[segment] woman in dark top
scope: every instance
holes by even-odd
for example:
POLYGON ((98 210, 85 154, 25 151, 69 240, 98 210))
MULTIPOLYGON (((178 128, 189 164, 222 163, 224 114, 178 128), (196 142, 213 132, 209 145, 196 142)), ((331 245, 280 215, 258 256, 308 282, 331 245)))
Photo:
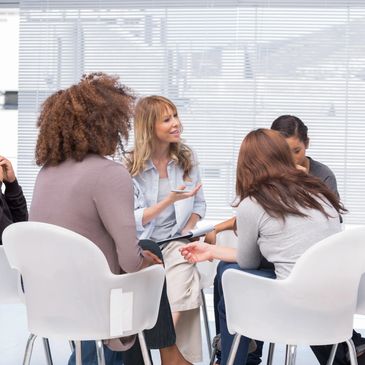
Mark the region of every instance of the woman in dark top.
POLYGON ((5 228, 12 223, 28 220, 28 214, 26 201, 21 188, 17 181, 14 170, 10 161, 4 157, 0 155, 0 246, 2 243, 2 233, 5 228), (2 190, 3 183, 5 186, 5 190, 3 195, 2 190))
POLYGON ((324 164, 313 159, 305 154, 307 149, 308 149, 310 140, 307 134, 308 128, 298 117, 290 115, 282 115, 274 120, 271 126, 271 129, 278 131, 285 137, 294 157, 296 164, 304 167, 309 174, 317 177, 327 184, 330 189, 338 195, 336 177, 330 168, 324 164))
MULTIPOLYGON (((278 131, 284 136, 291 150, 296 163, 297 164, 304 167, 308 172, 310 174, 319 178, 335 193, 339 196, 336 178, 334 174, 330 168, 324 164, 313 159, 306 155, 306 150, 308 149, 309 145, 308 129, 301 119, 292 115, 283 115, 274 120, 271 126, 271 129, 278 131)), ((365 339, 358 333, 353 331, 352 339, 355 345, 359 359, 359 363, 361 361, 365 363, 365 339)), ((312 348, 319 362, 323 365, 327 363, 328 358, 330 351, 330 346, 314 346, 312 348)), ((341 344, 338 348, 334 362, 334 365, 344 365, 349 364, 349 361, 347 353, 347 347, 345 344, 341 344)))

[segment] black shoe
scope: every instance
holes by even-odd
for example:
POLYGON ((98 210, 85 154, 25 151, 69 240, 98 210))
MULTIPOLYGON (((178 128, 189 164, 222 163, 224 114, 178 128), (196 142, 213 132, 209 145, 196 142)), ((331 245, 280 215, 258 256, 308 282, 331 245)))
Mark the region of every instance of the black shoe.
POLYGON ((365 353, 363 353, 357 357, 358 365, 365 365, 365 353))
MULTIPOLYGON (((357 358, 358 360, 358 364, 361 365, 359 364, 365 365, 365 344, 361 344, 357 346, 355 346, 357 358)), ((348 351, 346 355, 346 359, 350 364, 350 356, 348 351)))
MULTIPOLYGON (((213 338, 212 347, 216 352, 220 352, 221 350, 221 338, 220 333, 213 338)), ((252 352, 256 351, 257 347, 256 341, 252 339, 251 338, 248 349, 248 353, 252 353, 252 352)))

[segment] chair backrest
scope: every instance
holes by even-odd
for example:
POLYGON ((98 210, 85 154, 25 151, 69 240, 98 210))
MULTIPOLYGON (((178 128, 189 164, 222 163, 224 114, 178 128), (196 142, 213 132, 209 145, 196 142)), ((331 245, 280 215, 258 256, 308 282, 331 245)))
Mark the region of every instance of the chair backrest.
POLYGON ((356 314, 363 315, 365 315, 365 274, 363 274, 361 278, 358 291, 357 306, 356 310, 356 314))
POLYGON ((0 304, 8 304, 19 303, 20 301, 19 290, 19 286, 18 288, 20 277, 18 271, 11 268, 5 254, 3 246, 0 246, 0 304))
POLYGON ((115 275, 111 273, 105 257, 99 248, 92 242, 83 236, 64 228, 49 224, 36 222, 20 222, 8 226, 3 234, 3 243, 10 265, 18 270, 23 277, 29 329, 32 333, 46 337, 59 336, 74 340, 103 339, 136 333, 146 328, 151 328, 156 322, 164 278, 163 268, 158 265, 136 273, 120 275, 115 275))
POLYGON ((309 249, 299 258, 287 280, 292 283, 292 287, 301 287, 300 291, 305 295, 311 295, 313 304, 328 305, 329 307, 338 306, 350 306, 355 310, 357 301, 357 294, 361 277, 365 270, 365 225, 354 229, 346 230, 330 236, 314 245, 309 249), (337 304, 333 303, 333 298, 338 296, 340 292, 343 297, 337 304))
POLYGON ((223 289, 226 297, 227 317, 230 321, 233 332, 243 331, 246 335, 256 335, 258 339, 265 340, 273 338, 280 341, 288 340, 288 334, 296 332, 291 338, 293 342, 286 343, 306 343, 310 338, 314 341, 308 344, 325 344, 326 339, 336 341, 331 343, 342 342, 347 334, 351 337, 353 321, 353 316, 356 310, 358 289, 360 280, 365 270, 365 227, 360 227, 356 229, 347 230, 328 237, 310 248, 300 257, 289 276, 283 280, 274 280, 257 277, 253 278, 236 270, 227 270, 223 276, 223 289), (263 311, 268 302, 271 308, 280 305, 268 317, 263 311), (262 321, 266 321, 266 333, 254 333, 262 321), (283 317, 293 314, 293 324, 283 320, 279 315, 282 311, 286 311, 283 317), (245 288, 252 285, 259 290, 254 294, 245 292, 245 288), (254 308, 256 315, 250 312, 248 319, 242 320, 242 314, 250 311, 250 307, 254 308))

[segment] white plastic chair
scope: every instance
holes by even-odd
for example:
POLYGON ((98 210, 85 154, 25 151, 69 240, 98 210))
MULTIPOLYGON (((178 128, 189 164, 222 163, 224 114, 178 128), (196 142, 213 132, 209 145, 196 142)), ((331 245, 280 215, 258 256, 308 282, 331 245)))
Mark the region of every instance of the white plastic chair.
MULTIPOLYGON (((23 303, 24 300, 23 295, 21 288, 21 281, 20 277, 19 272, 11 268, 5 254, 3 246, 0 246, 0 304, 16 304, 23 303)), ((53 363, 48 338, 42 338, 47 362, 48 365, 53 365, 53 363)))
MULTIPOLYGON (((211 358, 212 356, 212 339, 209 324, 208 313, 204 291, 204 289, 210 288, 213 284, 216 273, 216 269, 219 261, 214 259, 212 262, 206 261, 197 263, 197 267, 200 275, 200 284, 202 300, 202 311, 205 330, 208 353, 211 358)), ((217 234, 216 239, 216 244, 218 245, 232 247, 237 247, 237 238, 232 230, 227 230, 221 232, 217 234)))
POLYGON ((21 295, 19 286, 20 280, 19 273, 11 268, 5 255, 3 246, 0 246, 0 279, 1 277, 0 284, 0 304, 16 304, 21 302, 21 295))
MULTIPOLYGON (((357 302, 356 310, 356 314, 361 315, 365 315, 365 275, 362 275, 361 279, 360 280, 358 291, 357 302)), ((332 365, 335 357, 338 345, 339 344, 334 344, 331 350, 331 352, 327 365, 332 365)))
POLYGON ((138 334, 145 364, 151 364, 143 334, 143 330, 152 328, 156 323, 164 280, 164 271, 161 265, 154 265, 136 273, 120 275, 114 275, 110 270, 104 254, 96 245, 86 238, 72 231, 53 225, 36 222, 20 222, 7 227, 3 234, 3 244, 11 266, 17 269, 23 277, 29 330, 32 334, 28 342, 25 355, 24 364, 29 364, 34 340, 34 334, 44 337, 59 337, 76 342, 76 364, 81 364, 81 340, 95 340, 99 365, 105 364, 102 340, 138 334))
POLYGON ((235 336, 227 364, 232 365, 235 357, 241 336, 257 339, 274 343, 287 343, 286 364, 291 365, 295 363, 296 345, 325 345, 343 342, 348 343, 351 365, 357 365, 356 352, 351 339, 353 324, 353 316, 356 309, 358 288, 361 276, 365 271, 365 226, 355 229, 341 232, 325 239, 312 247, 304 253, 298 261, 289 277, 283 280, 274 280, 252 275, 238 270, 229 269, 223 274, 222 283, 226 306, 227 323, 229 332, 235 336))
POLYGON ((212 343, 212 339, 209 324, 208 313, 206 301, 205 296, 204 289, 210 288, 213 284, 214 278, 216 273, 217 261, 215 260, 212 262, 206 261, 197 263, 197 267, 200 275, 200 286, 202 301, 202 305, 201 310, 202 308, 203 319, 207 344, 209 357, 212 355, 212 349, 211 345, 212 343))

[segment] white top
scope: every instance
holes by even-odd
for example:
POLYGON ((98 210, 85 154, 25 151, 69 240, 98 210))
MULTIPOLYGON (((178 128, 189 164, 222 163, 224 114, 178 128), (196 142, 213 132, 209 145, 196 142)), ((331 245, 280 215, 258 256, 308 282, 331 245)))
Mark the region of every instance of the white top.
POLYGON ((329 203, 325 203, 319 200, 331 217, 327 218, 319 210, 300 208, 308 217, 301 217, 292 215, 288 215, 284 222, 280 219, 271 217, 254 198, 245 198, 240 204, 237 209, 237 228, 238 244, 237 261, 240 267, 244 269, 253 269, 258 268, 261 260, 261 255, 274 264, 277 278, 282 279, 288 276, 299 257, 309 248, 316 243, 331 235, 341 231, 341 226, 338 213, 329 203))

